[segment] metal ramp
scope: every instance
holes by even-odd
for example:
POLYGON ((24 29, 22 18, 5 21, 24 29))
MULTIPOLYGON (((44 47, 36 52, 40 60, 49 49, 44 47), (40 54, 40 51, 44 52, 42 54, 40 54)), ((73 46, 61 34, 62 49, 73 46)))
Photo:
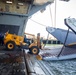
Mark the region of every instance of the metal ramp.
MULTIPOLYGON (((66 26, 68 26, 68 30, 60 29, 60 28, 53 28, 53 27, 48 27, 46 28, 47 31, 54 36, 55 38, 57 38, 59 41, 61 41, 61 43, 63 43, 64 46, 61 48, 61 50, 58 55, 51 56, 54 54, 50 55, 49 57, 45 56, 45 58, 42 58, 46 60, 66 60, 66 59, 73 59, 76 58, 76 19, 73 18, 66 18, 66 19, 64 19, 64 22, 66 26), (72 31, 69 31, 69 27, 72 31), (74 31, 72 32, 72 31, 74 31)), ((54 51, 55 52, 55 51, 54 51)))
POLYGON ((63 43, 63 45, 68 31, 68 36, 67 36, 67 39, 65 45, 75 45, 76 44, 76 19, 75 18, 65 18, 64 21, 65 24, 68 28, 71 29, 72 31, 64 30, 64 29, 60 29, 60 28, 46 27, 47 32, 48 32, 53 35, 54 37, 57 38, 59 41, 61 41, 61 43, 63 43), (73 31, 73 32, 72 32, 73 31))
MULTIPOLYGON (((45 29, 56 38, 62 43, 64 43, 67 33, 67 30, 62 29, 58 28, 48 27, 45 29)), ((69 31, 65 45, 68 45, 76 42, 76 34, 74 34, 74 32, 69 31)))

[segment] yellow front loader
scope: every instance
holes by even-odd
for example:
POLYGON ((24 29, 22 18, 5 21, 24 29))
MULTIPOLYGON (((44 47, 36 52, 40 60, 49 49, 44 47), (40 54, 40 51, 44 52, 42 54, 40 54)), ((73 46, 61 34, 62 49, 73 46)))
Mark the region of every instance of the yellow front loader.
MULTIPOLYGON (((14 34, 10 34, 7 32, 6 31, 4 38, 4 44, 6 47, 6 49, 12 51, 10 50, 15 50, 17 48, 15 47, 24 48, 22 47, 26 48, 27 44, 28 43, 24 42, 24 36, 19 36, 14 34)), ((32 54, 37 55, 39 53, 39 49, 37 45, 38 44, 34 42, 29 45, 28 46, 29 52, 32 54)))

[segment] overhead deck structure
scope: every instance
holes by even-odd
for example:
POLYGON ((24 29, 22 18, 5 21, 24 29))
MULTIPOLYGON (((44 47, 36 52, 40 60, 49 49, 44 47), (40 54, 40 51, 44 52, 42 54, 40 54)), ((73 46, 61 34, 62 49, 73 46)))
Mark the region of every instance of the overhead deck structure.
POLYGON ((35 13, 40 10, 44 8, 49 4, 53 3, 55 1, 53 0, 0 0, 0 32, 4 33, 8 31, 11 33, 20 35, 24 35, 23 34, 25 30, 27 21, 28 21, 28 17, 30 17, 35 13))

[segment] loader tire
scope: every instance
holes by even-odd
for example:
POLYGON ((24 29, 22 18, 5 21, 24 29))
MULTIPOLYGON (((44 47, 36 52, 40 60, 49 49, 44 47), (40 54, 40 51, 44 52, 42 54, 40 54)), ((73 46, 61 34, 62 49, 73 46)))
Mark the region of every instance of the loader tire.
POLYGON ((10 50, 11 51, 16 49, 16 45, 15 42, 11 41, 8 41, 6 44, 6 49, 10 50))
POLYGON ((38 55, 40 51, 38 47, 36 46, 32 46, 30 49, 30 53, 36 55, 38 55))

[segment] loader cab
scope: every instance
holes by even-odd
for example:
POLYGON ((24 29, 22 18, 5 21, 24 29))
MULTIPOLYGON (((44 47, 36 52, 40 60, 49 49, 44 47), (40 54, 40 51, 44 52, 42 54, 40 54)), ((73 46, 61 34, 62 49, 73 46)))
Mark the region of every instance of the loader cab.
POLYGON ((28 44, 29 46, 31 44, 30 39, 27 38, 25 34, 24 36, 24 42, 28 44))

